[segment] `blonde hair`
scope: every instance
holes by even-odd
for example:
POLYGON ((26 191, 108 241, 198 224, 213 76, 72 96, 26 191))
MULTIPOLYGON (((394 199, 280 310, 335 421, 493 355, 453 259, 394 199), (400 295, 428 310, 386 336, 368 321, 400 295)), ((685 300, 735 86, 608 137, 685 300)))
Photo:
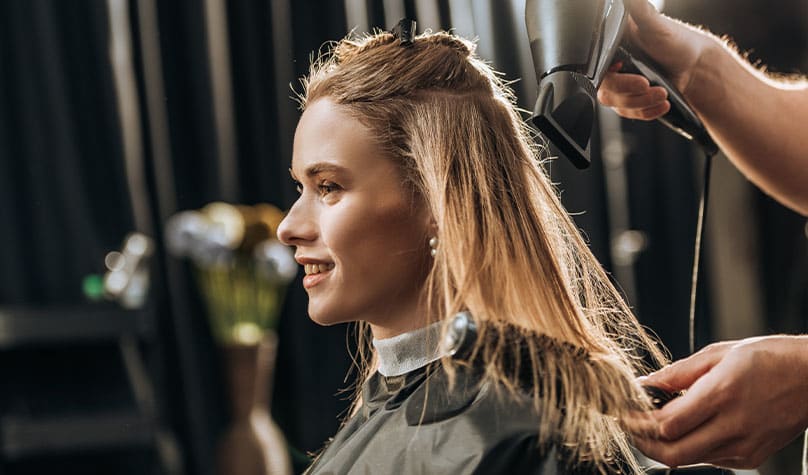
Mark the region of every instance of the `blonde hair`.
MULTIPOLYGON (((514 95, 497 73, 474 54, 474 43, 445 32, 419 34, 410 45, 404 45, 390 32, 378 32, 360 37, 350 37, 333 44, 313 62, 300 98, 301 107, 325 97, 341 105, 374 133, 380 147, 399 164, 412 190, 430 209, 436 223, 440 247, 424 286, 430 322, 444 319, 462 310, 469 310, 483 330, 515 328, 526 336, 544 335, 580 351, 550 351, 540 338, 528 337, 519 359, 529 362, 532 382, 527 389, 506 359, 504 331, 493 339, 481 334, 474 352, 485 365, 485 377, 512 391, 528 391, 540 416, 539 445, 560 444, 575 463, 589 463, 603 471, 618 458, 639 470, 615 418, 627 410, 648 407, 649 402, 633 378, 647 371, 644 359, 657 366, 666 358, 639 324, 586 245, 564 208, 539 159, 541 151, 519 114, 514 95)), ((358 389, 374 369, 368 327, 359 323, 358 389)), ((444 357, 444 367, 453 375, 455 361, 444 357)))

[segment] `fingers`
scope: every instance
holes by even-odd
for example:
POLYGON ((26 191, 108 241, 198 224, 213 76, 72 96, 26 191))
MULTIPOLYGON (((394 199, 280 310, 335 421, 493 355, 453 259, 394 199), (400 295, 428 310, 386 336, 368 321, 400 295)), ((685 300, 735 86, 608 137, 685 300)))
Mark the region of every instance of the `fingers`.
POLYGON ((749 443, 741 437, 736 437, 725 435, 732 431, 725 428, 718 422, 712 422, 708 425, 682 439, 673 442, 650 438, 636 437, 632 438, 632 444, 646 455, 655 460, 672 467, 701 463, 705 463, 717 466, 736 469, 752 469, 761 465, 766 460, 764 454, 759 451, 749 447, 749 443))
POLYGON ((690 357, 672 364, 642 379, 640 384, 655 386, 670 391, 689 389, 684 395, 671 401, 661 409, 644 413, 635 412, 627 415, 622 422, 626 430, 638 437, 651 438, 673 441, 687 434, 715 416, 718 411, 719 405, 723 402, 722 389, 726 378, 720 370, 710 372, 722 359, 729 346, 722 344, 710 346, 690 357))
POLYGON ((623 62, 621 61, 617 61, 609 67, 608 71, 614 73, 619 71, 623 66, 623 62))
POLYGON ((646 439, 659 439, 659 422, 655 415, 656 411, 649 412, 641 411, 633 411, 626 414, 619 420, 622 428, 635 437, 646 439))
POLYGON ((718 413, 716 405, 709 397, 709 391, 693 389, 669 403, 655 414, 658 424, 656 429, 659 438, 665 440, 672 441, 680 438, 692 431, 718 413))
POLYGON ((614 67, 618 65, 622 66, 622 63, 615 63, 610 70, 611 72, 605 75, 599 91, 607 91, 618 94, 628 94, 635 95, 647 93, 651 87, 648 79, 641 75, 628 73, 620 73, 613 71, 614 67))
POLYGON ((764 437, 759 436, 766 427, 765 419, 750 419, 748 409, 737 403, 755 399, 745 388, 749 389, 749 384, 739 386, 739 374, 745 370, 739 363, 736 341, 712 345, 686 359, 673 364, 646 378, 641 382, 673 390, 689 388, 684 395, 670 402, 660 410, 630 414, 620 421, 632 435, 634 444, 648 456, 672 466, 701 462, 708 462, 736 468, 749 468, 759 465, 769 455, 781 446, 778 438, 770 432, 764 437))
POLYGON ((701 450, 689 452, 685 449, 677 447, 672 447, 664 443, 652 440, 644 439, 634 439, 633 443, 636 448, 652 459, 663 463, 671 467, 676 467, 686 465, 705 463, 719 467, 737 469, 753 469, 761 465, 764 460, 751 459, 743 455, 729 456, 718 458, 712 458, 713 453, 735 452, 728 447, 733 447, 732 443, 724 447, 714 448, 712 453, 706 453, 701 457, 695 454, 706 452, 701 450))
POLYGON ((671 107, 670 102, 666 101, 662 103, 645 109, 612 108, 621 116, 630 119, 634 119, 646 121, 649 121, 657 119, 663 116, 669 112, 671 107))
POLYGON ((709 396, 708 392, 698 387, 673 400, 661 409, 647 412, 635 412, 629 413, 621 419, 621 423, 625 429, 635 437, 669 443, 681 438, 715 416, 717 412, 717 406, 709 399, 705 401, 705 396, 709 396))
MULTIPOLYGON (((712 458, 705 459, 705 463, 721 467, 736 469, 754 469, 760 466, 767 458, 759 455, 734 455, 732 456, 720 456, 720 458, 710 459, 712 458)), ((725 448, 718 451, 719 453, 724 452, 739 454, 739 452, 733 443, 725 448)))
POLYGON ((652 120, 662 116, 670 110, 670 105, 667 100, 667 91, 661 87, 652 87, 646 78, 640 75, 616 72, 619 62, 610 68, 611 72, 606 75, 598 92, 598 100, 603 104, 612 108, 622 116, 630 119, 652 120))
MULTIPOLYGON (((716 369, 705 373, 695 381, 684 395, 675 399, 658 411, 655 411, 655 416, 659 423, 658 432, 661 439, 672 441, 683 437, 717 415, 732 396, 726 389, 728 382, 731 378, 720 369, 716 369)), ((692 373, 684 374, 679 382, 684 382, 695 374, 700 374, 708 364, 700 365, 702 361, 710 359, 712 355, 704 355, 693 365, 696 370, 692 373)), ((731 423, 724 417, 719 419, 721 423, 731 423)), ((667 380, 676 382, 675 377, 667 380)))
POLYGON ((720 362, 729 347, 725 344, 715 344, 707 347, 685 359, 680 360, 661 369, 647 376, 642 383, 646 385, 653 385, 671 391, 678 391, 690 388, 698 379, 709 371, 720 362))
POLYGON ((602 104, 615 108, 641 110, 657 106, 667 101, 667 91, 661 87, 649 87, 644 92, 635 94, 629 93, 615 93, 608 89, 600 89, 598 93, 598 98, 602 104))
POLYGON ((732 451, 727 449, 734 441, 725 435, 730 432, 725 426, 720 418, 714 418, 684 437, 673 441, 635 436, 631 442, 646 455, 665 464, 673 467, 711 460, 721 459, 725 461, 729 460, 728 454, 732 451))

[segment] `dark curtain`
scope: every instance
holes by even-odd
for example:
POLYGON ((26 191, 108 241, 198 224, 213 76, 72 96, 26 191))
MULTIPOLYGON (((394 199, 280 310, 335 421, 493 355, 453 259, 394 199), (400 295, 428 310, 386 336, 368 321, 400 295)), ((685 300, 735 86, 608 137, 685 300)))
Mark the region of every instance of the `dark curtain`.
POLYGON ((107 31, 106 12, 103 2, 83 2, 72 5, 63 2, 27 1, 7 1, 0 4, 0 134, 0 252, 0 302, 17 304, 78 302, 82 300, 81 283, 84 276, 97 271, 106 251, 120 245, 124 232, 134 228, 128 194, 119 192, 127 186, 121 149, 115 94, 111 79, 111 66, 107 56, 107 31))
MULTIPOLYGON (((15 0, 0 2, 0 311, 5 319, 7 309, 48 309, 52 322, 48 325, 59 326, 64 309, 93 306, 82 293, 83 278, 102 271, 105 253, 120 248, 124 235, 135 227, 126 181, 111 64, 108 58, 108 26, 105 2, 65 2, 15 0)), ((10 418, 62 418, 80 412, 127 410, 134 406, 115 342, 91 342, 80 346, 10 347, 4 344, 0 352, 0 416, 6 436, 10 418)), ((81 456, 69 458, 45 456, 6 463, 5 449, 14 446, 15 441, 0 437, 4 451, 0 456, 0 473, 44 473, 60 466, 61 473, 87 473, 88 467, 109 473, 151 473, 155 457, 142 451, 108 452, 90 460, 81 456)), ((162 359, 156 339, 147 354, 162 359)))
MULTIPOLYGON (((149 210, 158 244, 150 305, 158 332, 149 342, 155 384, 161 389, 163 413, 181 442, 187 473, 212 475, 215 440, 227 421, 219 362, 187 264, 167 256, 160 243, 163 221, 175 211, 198 208, 212 201, 268 202, 287 209, 296 197, 288 175, 294 127, 299 116, 290 88, 308 70, 309 58, 325 41, 339 39, 354 27, 343 2, 321 0, 223 1, 229 54, 225 64, 230 82, 234 144, 232 156, 219 153, 223 133, 217 126, 205 1, 155 2, 168 158, 155 151, 148 93, 154 86, 145 70, 147 52, 142 41, 152 25, 142 24, 146 1, 126 1, 130 15, 134 72, 142 130, 143 170, 147 179, 145 196, 129 195, 121 124, 110 56, 107 1, 8 0, 0 4, 0 305, 90 304, 81 292, 82 277, 102 270, 105 252, 119 247, 124 235, 138 227, 132 210, 136 199, 149 210), (235 166, 235 193, 229 195, 220 173, 223 164, 235 166), (168 188, 160 183, 169 173, 174 176, 168 188)), ((687 354, 687 313, 701 158, 688 143, 656 124, 625 122, 622 127, 628 149, 629 224, 647 235, 647 247, 636 259, 636 308, 643 323, 654 329, 676 357, 687 354)), ((338 391, 347 387, 349 327, 318 327, 307 318, 305 293, 297 282, 290 286, 279 330, 280 342, 273 396, 273 414, 286 435, 298 469, 306 465, 305 453, 318 450, 337 429, 349 395, 338 391)), ((521 108, 532 110, 536 87, 522 29, 523 1, 438 0, 435 25, 419 19, 419 1, 386 2, 360 1, 368 26, 389 29, 397 22, 388 6, 419 20, 419 30, 455 27, 463 33, 492 32, 479 38, 480 52, 510 79, 524 79, 514 84, 521 108), (459 19, 472 17, 472 24, 459 24, 459 19)), ((761 196, 756 212, 762 219, 763 293, 772 331, 806 331, 806 242, 801 232, 804 220, 761 196)), ((606 270, 613 267, 606 189, 596 135, 593 167, 582 173, 561 158, 549 165, 563 200, 577 221, 606 270)), ((5 390, 0 416, 20 409, 20 400, 53 388, 56 369, 33 365, 33 352, 0 352, 0 371, 14 375, 12 390, 5 390), (26 390, 34 372, 40 383, 26 390)), ((671 1, 671 13, 740 37, 745 32, 718 23, 726 10, 738 11, 737 21, 748 14, 726 2, 697 6, 671 1), (713 16, 697 16, 693 9, 713 16)), ((753 37, 748 45, 785 69, 801 65, 796 57, 805 52, 794 40, 753 37), (793 45, 789 56, 778 47, 782 44, 793 45)), ((90 373, 113 375, 120 364, 106 356, 110 348, 64 349, 63 365, 86 365, 90 373)), ((698 314, 700 346, 712 340, 708 304, 698 314)), ((806 33, 792 16, 788 35, 806 33)), ((710 292, 703 275, 700 298, 708 303, 710 292)), ((135 463, 120 473, 148 473, 135 463)))

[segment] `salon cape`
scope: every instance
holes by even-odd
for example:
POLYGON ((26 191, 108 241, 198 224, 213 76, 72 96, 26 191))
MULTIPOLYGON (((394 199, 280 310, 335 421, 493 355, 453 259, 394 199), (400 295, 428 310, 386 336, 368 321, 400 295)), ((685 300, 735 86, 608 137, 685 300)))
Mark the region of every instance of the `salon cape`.
POLYGON ((482 375, 473 368, 458 367, 454 386, 450 392, 447 376, 439 359, 405 373, 393 376, 384 376, 377 371, 365 383, 362 390, 363 404, 334 437, 306 473, 311 475, 364 474, 524 474, 549 475, 593 472, 570 470, 554 447, 539 447, 537 440, 538 417, 529 398, 514 395, 490 382, 479 384, 482 375))

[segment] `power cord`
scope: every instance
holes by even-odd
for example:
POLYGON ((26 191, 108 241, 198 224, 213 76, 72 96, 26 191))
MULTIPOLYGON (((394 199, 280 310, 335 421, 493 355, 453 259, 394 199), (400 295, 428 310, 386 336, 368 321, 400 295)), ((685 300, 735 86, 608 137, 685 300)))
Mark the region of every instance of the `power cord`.
POLYGON ((696 311, 698 282, 702 244, 702 240, 704 235, 704 224, 706 218, 712 162, 715 153, 705 152, 705 160, 703 186, 699 207, 697 222, 691 282, 691 287, 689 317, 689 346, 690 354, 695 353, 695 319, 696 311))

